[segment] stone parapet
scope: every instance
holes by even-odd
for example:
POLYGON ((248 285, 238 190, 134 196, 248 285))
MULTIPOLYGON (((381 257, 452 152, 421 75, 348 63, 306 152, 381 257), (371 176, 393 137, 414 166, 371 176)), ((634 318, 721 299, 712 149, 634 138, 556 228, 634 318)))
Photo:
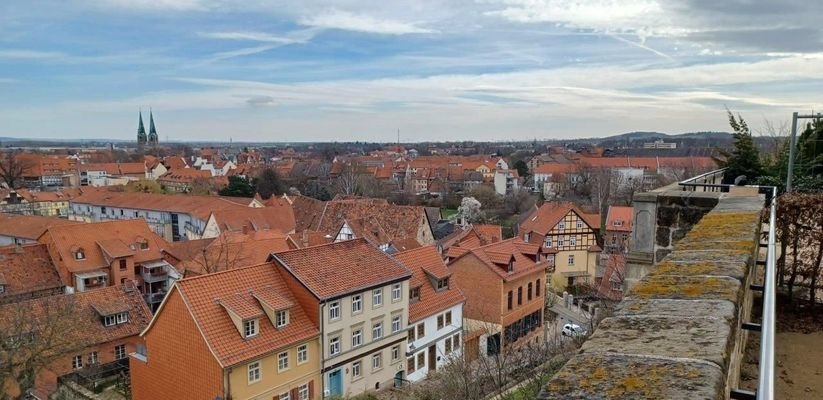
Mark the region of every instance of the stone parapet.
MULTIPOLYGON (((758 246, 762 199, 755 196, 740 197, 712 192, 713 199, 699 199, 713 211, 686 218, 695 223, 657 264, 629 292, 612 317, 606 318, 573 358, 548 382, 538 399, 726 399, 730 389, 736 387, 746 335, 740 324, 748 320, 751 307, 750 272, 758 246)), ((658 206, 678 206, 685 210, 697 202, 690 200, 656 200, 658 206)), ((678 213, 674 219, 684 218, 687 211, 678 213)))

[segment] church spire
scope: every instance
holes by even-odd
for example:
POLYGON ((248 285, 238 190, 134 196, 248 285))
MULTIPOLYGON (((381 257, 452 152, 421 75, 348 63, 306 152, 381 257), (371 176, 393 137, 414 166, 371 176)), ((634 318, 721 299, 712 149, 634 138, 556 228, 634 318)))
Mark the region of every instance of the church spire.
POLYGON ((142 117, 142 111, 139 111, 139 123, 137 133, 137 137, 138 145, 142 145, 146 143, 147 142, 147 138, 142 117))
POLYGON ((150 125, 148 137, 148 142, 153 145, 156 145, 158 142, 158 136, 153 118, 153 114, 151 110, 150 111, 150 125))

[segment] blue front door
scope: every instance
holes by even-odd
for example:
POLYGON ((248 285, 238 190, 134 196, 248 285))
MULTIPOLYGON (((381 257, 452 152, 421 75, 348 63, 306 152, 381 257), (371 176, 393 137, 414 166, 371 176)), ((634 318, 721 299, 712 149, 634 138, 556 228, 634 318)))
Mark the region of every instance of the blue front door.
POLYGON ((331 396, 338 396, 342 395, 342 377, 341 368, 336 370, 329 373, 329 390, 331 396))

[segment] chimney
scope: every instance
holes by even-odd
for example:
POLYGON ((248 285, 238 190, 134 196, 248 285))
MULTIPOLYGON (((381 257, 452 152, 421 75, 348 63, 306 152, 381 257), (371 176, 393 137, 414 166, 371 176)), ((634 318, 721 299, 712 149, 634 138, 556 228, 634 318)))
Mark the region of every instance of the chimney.
POLYGON ((246 235, 249 233, 249 226, 246 224, 244 224, 242 228, 242 232, 245 236, 246 235))
POLYGON ((307 230, 303 230, 302 233, 302 242, 304 247, 308 247, 309 245, 309 237, 308 232, 307 230))

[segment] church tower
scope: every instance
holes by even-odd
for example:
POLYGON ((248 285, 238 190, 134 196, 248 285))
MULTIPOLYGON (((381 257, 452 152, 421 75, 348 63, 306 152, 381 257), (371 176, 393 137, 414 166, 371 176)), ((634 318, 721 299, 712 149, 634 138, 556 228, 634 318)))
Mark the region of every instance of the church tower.
POLYGON ((158 145, 158 136, 153 118, 153 114, 150 110, 150 125, 148 137, 148 141, 149 145, 154 146, 158 145))
POLYGON ((139 123, 137 133, 137 140, 138 146, 142 146, 146 144, 147 142, 147 137, 142 118, 142 111, 140 111, 139 114, 139 123))

